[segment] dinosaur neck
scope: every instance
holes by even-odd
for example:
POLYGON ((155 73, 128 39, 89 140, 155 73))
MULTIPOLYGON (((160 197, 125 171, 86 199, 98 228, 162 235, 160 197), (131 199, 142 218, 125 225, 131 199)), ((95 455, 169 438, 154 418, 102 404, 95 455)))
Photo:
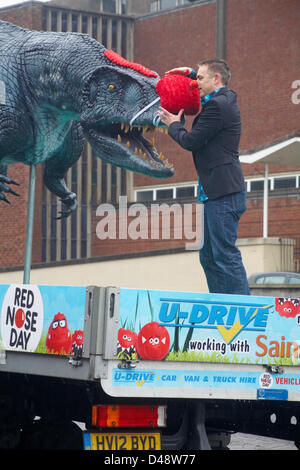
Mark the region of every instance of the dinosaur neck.
POLYGON ((37 42, 36 33, 31 36, 26 45, 26 49, 23 56, 23 67, 26 86, 34 102, 40 107, 49 107, 58 110, 66 120, 70 118, 77 120, 82 112, 83 100, 83 91, 88 76, 100 65, 103 60, 103 53, 104 47, 92 39, 85 35, 69 33, 55 33, 45 36, 41 32, 37 42), (78 48, 82 49, 82 54, 78 57, 78 48))
POLYGON ((44 109, 49 108, 61 115, 61 118, 67 120, 78 120, 81 112, 81 90, 82 84, 77 76, 67 69, 63 57, 57 57, 57 51, 53 50, 48 51, 44 50, 42 55, 40 50, 37 51, 26 51, 26 58, 24 62, 24 86, 27 88, 28 100, 29 105, 44 109))

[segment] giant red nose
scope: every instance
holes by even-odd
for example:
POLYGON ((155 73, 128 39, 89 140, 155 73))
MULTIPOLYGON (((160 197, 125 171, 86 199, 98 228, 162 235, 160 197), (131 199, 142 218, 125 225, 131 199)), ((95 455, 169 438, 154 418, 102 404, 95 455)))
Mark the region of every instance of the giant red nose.
POLYGON ((198 88, 198 84, 197 80, 191 80, 190 84, 189 85, 191 89, 193 89, 198 88))
POLYGON ((158 81, 156 85, 156 90, 161 99, 161 106, 170 112, 176 114, 183 108, 186 115, 194 115, 198 113, 201 107, 199 90, 197 80, 193 80, 188 77, 174 74, 174 75, 165 76, 158 81), (197 86, 191 86, 192 83, 196 83, 197 86))

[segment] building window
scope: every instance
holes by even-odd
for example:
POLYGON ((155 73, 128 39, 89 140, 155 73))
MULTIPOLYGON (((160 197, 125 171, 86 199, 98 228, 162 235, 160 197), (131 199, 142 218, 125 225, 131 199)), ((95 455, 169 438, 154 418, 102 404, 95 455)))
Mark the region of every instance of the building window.
POLYGON ((93 17, 92 20, 92 37, 95 39, 97 39, 98 31, 98 19, 97 17, 93 17))
POLYGON ((108 30, 107 25, 107 19, 103 18, 102 21, 102 45, 103 43, 104 47, 107 47, 107 34, 108 30))
POLYGON ((57 31, 57 13, 56 11, 52 11, 51 14, 51 31, 57 31))
POLYGON ((186 4, 190 4, 190 0, 153 0, 150 4, 150 13, 154 12, 167 9, 174 8, 178 6, 186 4))
POLYGON ((126 0, 121 0, 121 14, 126 14, 126 0))
POLYGON ((274 178, 274 190, 277 189, 283 189, 292 188, 296 188, 296 176, 292 177, 286 177, 274 178))
POLYGON ((66 12, 62 12, 62 17, 61 15, 62 21, 62 32, 67 32, 67 14, 66 12))
POLYGON ((122 35, 121 42, 121 54, 123 57, 127 57, 127 23, 126 21, 122 21, 121 28, 121 37, 122 35))
POLYGON ((154 1, 152 1, 150 5, 150 11, 151 13, 154 12, 158 11, 158 1, 156 0, 154 1))
MULTIPOLYGON (((269 190, 272 191, 278 190, 282 190, 287 189, 285 190, 294 189, 299 188, 299 181, 300 173, 299 175, 271 176, 268 178, 268 182, 269 190)), ((250 178, 246 180, 246 184, 247 192, 256 191, 264 191, 264 178, 258 178, 252 179, 250 178)))
POLYGON ((193 197, 195 196, 195 187, 193 186, 184 186, 182 187, 177 187, 176 190, 176 198, 180 198, 193 197))
POLYGON ((135 200, 138 202, 152 201, 170 199, 194 198, 197 194, 197 184, 192 185, 188 185, 173 187, 160 187, 145 189, 135 190, 135 200))
POLYGON ((88 28, 88 17, 84 15, 82 17, 82 32, 83 34, 87 34, 88 28))
POLYGON ((262 191, 264 188, 264 181, 263 179, 261 180, 254 180, 250 182, 250 191, 262 191))
POLYGON ((72 14, 72 32, 77 32, 78 30, 78 15, 72 14))
POLYGON ((166 9, 176 7, 178 4, 178 0, 160 0, 160 9, 166 9))
POLYGON ((112 13, 116 13, 116 0, 103 0, 103 12, 112 13))
POLYGON ((154 192, 151 190, 144 190, 142 191, 136 191, 136 200, 137 202, 141 202, 150 201, 154 199, 154 192))
POLYGON ((117 51, 117 45, 118 29, 117 22, 116 20, 112 20, 112 48, 116 53, 117 51))
POLYGON ((157 190, 156 193, 156 198, 157 200, 166 199, 173 199, 174 197, 174 192, 173 188, 169 189, 165 189, 157 190))

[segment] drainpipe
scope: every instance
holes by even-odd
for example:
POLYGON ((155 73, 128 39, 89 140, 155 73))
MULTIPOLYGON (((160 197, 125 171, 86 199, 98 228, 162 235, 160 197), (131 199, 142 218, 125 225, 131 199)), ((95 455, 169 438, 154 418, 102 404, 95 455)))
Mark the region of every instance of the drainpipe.
POLYGON ((217 0, 216 5, 216 58, 226 60, 226 0, 217 0))

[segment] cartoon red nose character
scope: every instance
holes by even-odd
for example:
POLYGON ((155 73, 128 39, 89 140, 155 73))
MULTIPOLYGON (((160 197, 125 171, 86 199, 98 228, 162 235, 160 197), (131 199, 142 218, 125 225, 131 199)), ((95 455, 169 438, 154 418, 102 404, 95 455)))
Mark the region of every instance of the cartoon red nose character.
POLYGON ((136 349, 137 338, 137 334, 129 329, 120 328, 118 332, 118 345, 117 352, 120 353, 120 352, 125 353, 129 355, 135 353, 136 349))
POLYGON ((277 312, 278 312, 280 316, 284 316, 288 318, 293 318, 298 314, 300 314, 300 304, 299 299, 285 298, 276 298, 275 301, 275 308, 277 312))
POLYGON ((152 322, 145 325, 140 331, 138 335, 137 344, 137 350, 139 355, 142 359, 149 360, 160 360, 164 359, 167 354, 169 350, 170 344, 170 337, 168 332, 165 327, 161 326, 156 322, 152 322))
POLYGON ((68 328, 66 316, 60 312, 55 315, 52 322, 49 327, 47 336, 46 341, 46 346, 48 351, 53 353, 62 354, 69 354, 71 350, 72 344, 72 339, 71 334, 68 328))
POLYGON ((75 330, 72 336, 72 351, 75 356, 77 356, 77 357, 82 355, 83 343, 83 331, 81 330, 75 330))
POLYGON ((131 347, 135 347, 136 345, 137 338, 137 334, 128 329, 126 329, 120 328, 118 332, 118 341, 121 347, 127 349, 131 347))

